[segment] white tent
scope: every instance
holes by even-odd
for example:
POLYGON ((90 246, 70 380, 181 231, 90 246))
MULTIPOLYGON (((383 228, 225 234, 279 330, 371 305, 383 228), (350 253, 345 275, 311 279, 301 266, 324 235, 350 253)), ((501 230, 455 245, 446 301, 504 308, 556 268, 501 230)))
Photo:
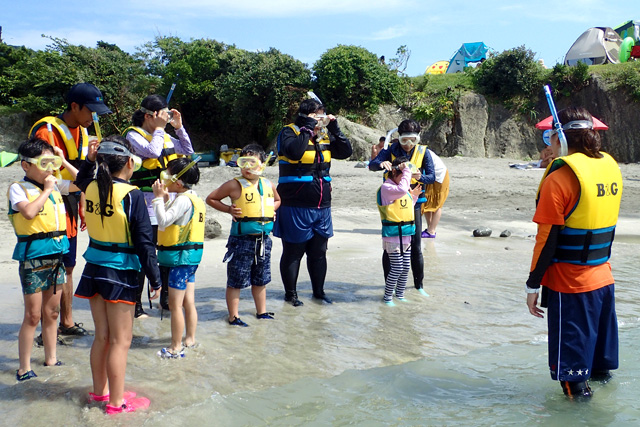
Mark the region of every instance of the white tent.
POLYGON ((574 43, 566 54, 564 64, 571 66, 575 65, 579 62, 583 62, 589 65, 598 65, 608 63, 619 63, 620 48, 622 40, 616 31, 608 27, 594 27, 584 32, 574 43))

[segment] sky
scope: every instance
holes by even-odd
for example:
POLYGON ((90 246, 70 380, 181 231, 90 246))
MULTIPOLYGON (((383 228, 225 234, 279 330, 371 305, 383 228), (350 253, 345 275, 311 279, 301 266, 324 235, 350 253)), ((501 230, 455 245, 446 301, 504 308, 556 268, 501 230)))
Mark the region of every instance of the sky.
POLYGON ((324 52, 340 44, 360 46, 388 60, 395 57, 397 49, 404 44, 411 53, 405 73, 410 76, 421 75, 433 62, 450 59, 462 43, 482 41, 498 53, 522 45, 532 50, 549 68, 561 61, 575 40, 589 27, 604 26, 615 27, 629 20, 640 19, 628 2, 620 3, 600 0, 510 1, 494 0, 474 1, 462 0, 426 1, 408 0, 342 0, 322 2, 283 0, 146 0, 112 0, 100 3, 69 1, 56 2, 24 0, 5 2, 0 17, 3 41, 9 45, 24 46, 34 49, 45 49, 51 41, 41 35, 66 39, 69 43, 93 47, 101 40, 115 45, 133 54, 137 47, 160 36, 174 36, 186 41, 203 38, 212 39, 250 51, 265 51, 272 47, 301 61, 312 67, 324 52))

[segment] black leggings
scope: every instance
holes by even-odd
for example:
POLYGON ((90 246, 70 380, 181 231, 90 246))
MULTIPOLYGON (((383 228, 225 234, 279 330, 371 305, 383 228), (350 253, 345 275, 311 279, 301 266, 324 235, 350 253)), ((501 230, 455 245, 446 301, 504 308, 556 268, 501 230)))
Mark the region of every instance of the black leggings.
POLYGON ((314 297, 320 297, 324 296, 324 285, 327 268, 326 253, 327 249, 328 239, 319 235, 314 233, 314 235, 310 240, 300 243, 292 243, 282 240, 283 250, 280 262, 280 271, 285 291, 287 297, 297 296, 297 291, 296 286, 302 257, 306 252, 307 260, 307 266, 312 286, 314 297))
MULTIPOLYGON (((422 217, 421 210, 421 204, 416 204, 414 209, 415 225, 415 233, 411 238, 411 267, 415 288, 419 289, 423 288, 424 270, 424 260, 421 247, 422 217)), ((390 262, 387 252, 383 251, 382 261, 385 280, 386 281, 390 268, 390 262)))
MULTIPOLYGON (((169 267, 165 267, 159 266, 160 271, 161 275, 162 286, 161 293, 161 305, 165 306, 168 305, 168 283, 169 267)), ((144 289, 145 279, 146 277, 143 269, 138 274, 137 278, 138 280, 138 287, 136 293, 136 305, 142 306, 142 296, 144 289)), ((153 233, 153 237, 152 235, 154 245, 157 244, 157 239, 158 225, 152 225, 153 233)), ((151 305, 151 301, 149 301, 150 307, 151 305)))

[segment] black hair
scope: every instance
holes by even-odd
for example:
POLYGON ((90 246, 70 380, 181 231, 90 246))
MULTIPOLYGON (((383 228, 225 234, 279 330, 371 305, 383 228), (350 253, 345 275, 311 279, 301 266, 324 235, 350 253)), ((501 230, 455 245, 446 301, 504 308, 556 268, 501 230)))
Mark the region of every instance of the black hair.
POLYGON ((241 152, 241 156, 248 156, 250 155, 257 156, 263 164, 266 160, 266 154, 262 146, 261 146, 257 144, 249 144, 244 147, 243 147, 241 152))
POLYGON ((401 172, 397 167, 401 164, 409 161, 409 159, 405 156, 399 156, 394 159, 392 163, 392 169, 390 173, 390 176, 394 178, 395 177, 399 174, 402 174, 402 170, 401 172))
MULTIPOLYGON (((193 185, 198 184, 200 177, 200 173, 197 164, 195 164, 181 175, 179 179, 182 181, 185 188, 189 188, 193 185)), ((180 157, 170 161, 167 165, 167 170, 173 175, 174 175, 182 171, 191 161, 188 157, 180 157)))
MULTIPOLYGON (((146 96, 141 103, 141 107, 151 111, 156 112, 168 107, 166 100, 163 96, 155 94, 146 96)), ((132 120, 133 125, 139 127, 143 125, 144 121, 145 114, 148 114, 139 109, 133 113, 132 120)))
MULTIPOLYGON (((113 183, 112 174, 121 171, 128 162, 130 157, 125 155, 103 154, 97 153, 98 169, 96 175, 96 180, 98 187, 99 198, 100 206, 105 207, 112 200, 113 183)), ((131 145, 122 135, 111 135, 104 138, 102 142, 111 142, 122 146, 131 152, 131 145)), ((101 220, 103 223, 106 209, 100 209, 101 220)))
POLYGON ((54 153, 53 148, 49 143, 39 138, 35 137, 31 137, 31 138, 23 142, 18 148, 18 152, 22 157, 35 158, 41 155, 46 151, 54 153))
MULTIPOLYGON (((599 133, 595 130, 591 129, 568 129, 563 131, 566 137, 568 147, 593 158, 601 158, 600 150, 601 148, 601 141, 599 133)), ((569 107, 559 111, 558 115, 560 122, 564 125, 572 121, 584 120, 593 122, 593 118, 589 112, 584 107, 569 107)))
POLYGON ((421 129, 420 125, 414 120, 409 119, 405 120, 404 120, 399 124, 398 129, 398 133, 401 135, 407 133, 420 133, 421 129))
POLYGON ((315 113, 321 110, 325 110, 324 105, 314 99, 307 99, 302 101, 299 107, 299 113, 307 115, 310 114, 315 113))
POLYGON ((379 139, 379 143, 380 142, 386 141, 386 137, 385 136, 381 136, 379 139))

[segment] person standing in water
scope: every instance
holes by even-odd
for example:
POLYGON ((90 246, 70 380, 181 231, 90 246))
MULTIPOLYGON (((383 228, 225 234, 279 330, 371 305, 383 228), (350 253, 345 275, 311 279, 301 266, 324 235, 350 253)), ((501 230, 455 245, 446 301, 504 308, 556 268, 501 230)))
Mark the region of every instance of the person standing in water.
POLYGON ((542 318, 544 311, 537 306, 539 293, 542 286, 541 306, 547 308, 549 366, 552 379, 559 381, 565 394, 571 397, 590 397, 592 393, 588 380, 608 381, 611 377, 610 370, 618 369, 618 334, 614 292, 614 280, 609 262, 622 193, 622 177, 619 167, 613 158, 600 150, 600 135, 593 128, 593 118, 586 109, 573 107, 559 111, 558 115, 566 138, 568 154, 560 158, 561 142, 556 131, 551 131, 550 141, 555 159, 543 177, 538 190, 536 211, 533 220, 538 226, 530 274, 526 284, 526 302, 531 315, 542 318))

